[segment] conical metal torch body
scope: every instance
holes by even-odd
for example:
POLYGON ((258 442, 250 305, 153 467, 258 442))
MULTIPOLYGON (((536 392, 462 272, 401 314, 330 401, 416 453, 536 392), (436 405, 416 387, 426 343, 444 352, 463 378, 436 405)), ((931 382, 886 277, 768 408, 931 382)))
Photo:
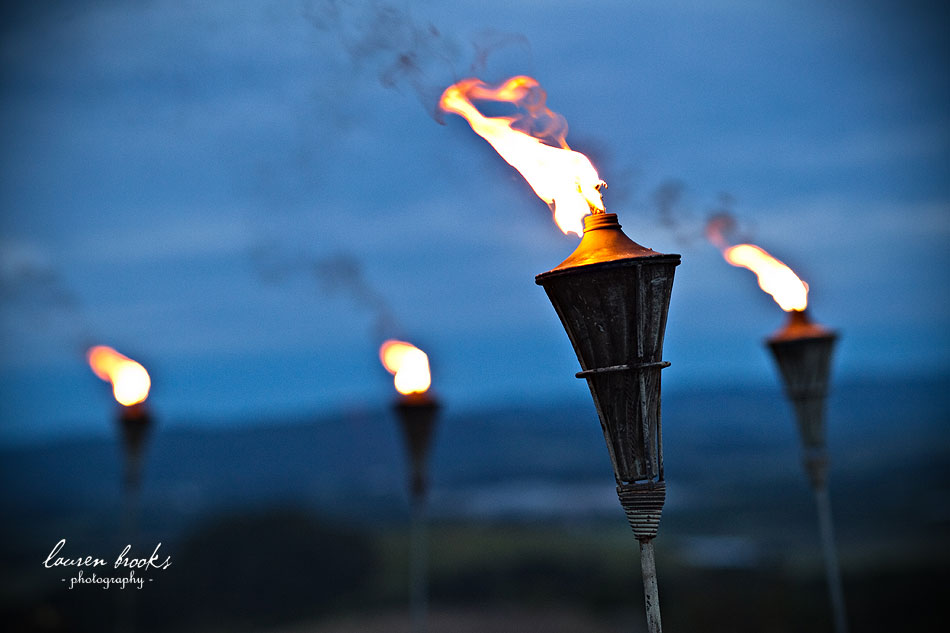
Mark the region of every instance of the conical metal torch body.
POLYGON ((151 425, 151 416, 144 402, 133 405, 122 407, 118 419, 122 441, 125 463, 124 483, 127 489, 134 491, 140 486, 142 464, 144 451, 151 425))
POLYGON ((410 491, 413 496, 424 496, 427 489, 427 462, 439 406, 438 401, 424 393, 401 397, 394 405, 402 430, 410 463, 410 491))
POLYGON ((811 322, 805 312, 792 312, 786 326, 766 341, 779 369, 787 396, 793 406, 798 427, 803 446, 806 469, 814 486, 823 486, 827 468, 825 452, 826 441, 825 412, 829 384, 831 361, 837 334, 811 322))
POLYGON ((576 376, 587 380, 603 429, 618 485, 662 483, 663 467, 660 416, 660 370, 670 364, 661 358, 675 267, 680 263, 680 256, 661 254, 637 245, 624 235, 613 214, 599 214, 585 217, 585 234, 576 251, 556 269, 536 276, 536 282, 544 287, 570 339, 582 369, 576 376))

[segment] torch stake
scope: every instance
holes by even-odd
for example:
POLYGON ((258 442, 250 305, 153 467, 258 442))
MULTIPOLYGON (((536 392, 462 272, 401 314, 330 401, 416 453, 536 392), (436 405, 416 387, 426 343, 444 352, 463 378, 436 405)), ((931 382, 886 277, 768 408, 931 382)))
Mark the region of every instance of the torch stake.
POLYGON ((648 633, 662 633, 653 545, 666 495, 663 465, 660 413, 660 372, 670 364, 662 359, 662 350, 675 267, 680 263, 680 256, 658 253, 633 242, 621 230, 615 214, 596 213, 585 218, 584 236, 576 250, 554 270, 536 276, 536 283, 543 286, 568 335, 583 370, 575 376, 587 380, 614 469, 618 495, 640 547, 648 633))
MULTIPOLYGON (((138 514, 139 498, 137 486, 125 485, 123 493, 123 502, 121 527, 124 543, 131 545, 137 540, 138 532, 138 514)), ((116 633, 134 633, 136 626, 136 598, 135 591, 118 591, 118 615, 116 623, 116 633)))
POLYGON ((830 365, 836 334, 812 322, 805 311, 792 311, 785 327, 766 341, 778 365, 784 384, 787 397, 793 403, 804 452, 804 466, 815 496, 823 557, 836 633, 848 633, 840 570, 835 545, 833 523, 827 484, 828 459, 826 448, 825 425, 825 409, 830 373, 830 365))
POLYGON ((654 548, 652 539, 639 540, 641 565, 644 588, 645 605, 648 633, 658 633, 662 632, 655 563, 654 548))
POLYGON ((847 633, 845 606, 835 543, 832 516, 829 495, 826 487, 814 487, 824 559, 826 575, 833 612, 836 633, 847 633))
POLYGON ((410 549, 410 617, 413 631, 423 633, 427 628, 426 624, 428 608, 428 569, 426 500, 423 495, 413 494, 411 500, 410 549))
POLYGON ((427 518, 426 507, 428 483, 427 470, 427 459, 439 406, 437 401, 425 393, 414 393, 400 399, 395 405, 405 440, 410 464, 410 551, 409 572, 410 594, 410 615, 413 632, 424 633, 427 627, 428 599, 427 555, 427 518))
POLYGON ((657 534, 662 510, 665 500, 665 482, 621 485, 617 488, 620 501, 639 544, 648 633, 658 633, 662 632, 653 540, 657 534))
MULTIPOLYGON (((151 424, 151 417, 143 402, 130 406, 123 406, 118 421, 123 449, 124 463, 122 494, 122 514, 121 527, 124 539, 129 545, 133 545, 138 536, 138 526, 142 459, 148 432, 151 424)), ((120 595, 119 614, 117 621, 117 632, 122 633, 134 633, 136 608, 134 591, 121 591, 120 595)))

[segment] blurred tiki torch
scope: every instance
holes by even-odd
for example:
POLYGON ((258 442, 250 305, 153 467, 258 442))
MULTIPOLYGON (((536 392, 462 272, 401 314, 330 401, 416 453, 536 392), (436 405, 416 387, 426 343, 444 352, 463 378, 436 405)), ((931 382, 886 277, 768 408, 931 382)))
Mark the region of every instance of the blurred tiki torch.
POLYGON ((812 321, 806 309, 808 286, 787 266, 759 247, 751 244, 728 245, 712 223, 708 228, 711 240, 720 247, 726 260, 734 266, 747 268, 756 274, 761 288, 770 295, 789 316, 787 323, 765 341, 775 360, 784 383, 785 393, 793 405, 803 448, 804 466, 815 495, 826 573, 836 633, 846 633, 847 625, 840 572, 836 552, 832 517, 827 486, 828 457, 826 448, 825 405, 828 391, 831 359, 837 334, 812 321))
POLYGON ((396 340, 386 340, 380 348, 380 358, 384 366, 394 377, 394 385, 399 395, 393 406, 402 428, 409 460, 410 479, 409 483, 411 516, 410 533, 410 612, 413 630, 417 632, 425 631, 428 606, 427 567, 426 504, 428 485, 427 461, 439 406, 438 402, 429 392, 431 377, 428 358, 426 354, 412 344, 396 340))
MULTIPOLYGON (((112 384, 114 397, 120 405, 118 420, 124 456, 123 505, 121 528, 130 543, 137 538, 137 511, 143 454, 151 420, 145 401, 148 396, 151 384, 150 376, 142 365, 107 346, 94 346, 87 351, 87 357, 90 367, 99 378, 112 384)), ((123 633, 131 633, 135 630, 136 610, 134 592, 120 592, 117 630, 123 633)))
POLYGON ((87 352, 87 359, 92 370, 99 378, 112 384, 114 397, 121 406, 118 419, 125 459, 124 483, 127 490, 133 492, 138 489, 141 475, 141 465, 147 433, 151 424, 151 417, 145 404, 151 384, 150 377, 142 365, 109 347, 100 345, 90 348, 87 352))
POLYGON ((604 184, 587 157, 570 149, 565 141, 567 128, 563 118, 546 108, 544 92, 533 78, 516 76, 495 89, 471 78, 449 87, 442 95, 441 108, 467 118, 474 131, 491 143, 507 162, 520 171, 538 195, 552 207, 555 221, 563 231, 583 236, 577 248, 561 265, 536 277, 536 282, 545 289, 575 350, 582 369, 576 377, 586 379, 599 417, 615 473, 618 496, 640 546, 647 620, 649 633, 660 633, 661 623, 653 546, 665 497, 660 417, 660 371, 670 364, 662 360, 662 349, 675 267, 680 263, 680 256, 658 253, 633 242, 622 231, 615 214, 606 214, 600 191, 604 184), (486 117, 473 105, 472 100, 510 102, 525 112, 518 117, 486 117))

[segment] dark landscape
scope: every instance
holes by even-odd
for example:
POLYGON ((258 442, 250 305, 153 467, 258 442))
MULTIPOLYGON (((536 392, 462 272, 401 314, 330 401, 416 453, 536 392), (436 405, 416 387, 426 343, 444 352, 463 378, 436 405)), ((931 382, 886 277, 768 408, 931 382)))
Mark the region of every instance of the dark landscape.
MULTIPOLYGON (((42 564, 54 543, 65 537, 70 552, 113 558, 128 541, 146 557, 157 543, 175 562, 135 596, 138 630, 409 630, 405 614, 408 512, 402 446, 389 412, 370 409, 327 417, 250 421, 229 430, 175 421, 157 428, 149 448, 141 503, 131 528, 121 500, 118 445, 101 439, 76 439, 38 448, 7 449, 3 453, 3 614, 9 630, 100 631, 119 609, 121 591, 62 587, 61 573, 42 564)), ((617 501, 603 443, 592 407, 550 407, 443 414, 432 458, 431 595, 434 630, 475 630, 496 620, 494 631, 518 630, 518 622, 554 620, 573 630, 609 631, 638 630, 641 601, 636 546, 617 501)), ((664 437, 670 494, 656 545, 664 619, 670 630, 739 631, 831 631, 812 497, 800 465, 798 443, 790 412, 776 389, 734 389, 671 393, 664 401, 664 437)), ((895 382, 871 381, 837 385, 830 400, 831 492, 849 616, 855 631, 924 630, 944 621, 950 516, 950 434, 945 379, 895 382)))

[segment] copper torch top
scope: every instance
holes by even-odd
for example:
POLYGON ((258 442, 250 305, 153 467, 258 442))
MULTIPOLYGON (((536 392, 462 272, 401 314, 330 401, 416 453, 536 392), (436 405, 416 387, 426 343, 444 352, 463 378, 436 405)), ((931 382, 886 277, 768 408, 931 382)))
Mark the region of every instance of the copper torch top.
POLYGON ((632 240, 622 231, 615 213, 595 213, 584 218, 584 231, 581 242, 570 256, 547 274, 572 268, 594 264, 603 264, 633 258, 658 257, 679 259, 679 255, 666 255, 640 245, 632 240))
POLYGON ((836 337, 836 333, 819 324, 813 322, 810 318, 806 309, 801 311, 795 310, 789 312, 789 318, 785 325, 779 330, 769 337, 768 342, 787 341, 805 339, 836 337))

